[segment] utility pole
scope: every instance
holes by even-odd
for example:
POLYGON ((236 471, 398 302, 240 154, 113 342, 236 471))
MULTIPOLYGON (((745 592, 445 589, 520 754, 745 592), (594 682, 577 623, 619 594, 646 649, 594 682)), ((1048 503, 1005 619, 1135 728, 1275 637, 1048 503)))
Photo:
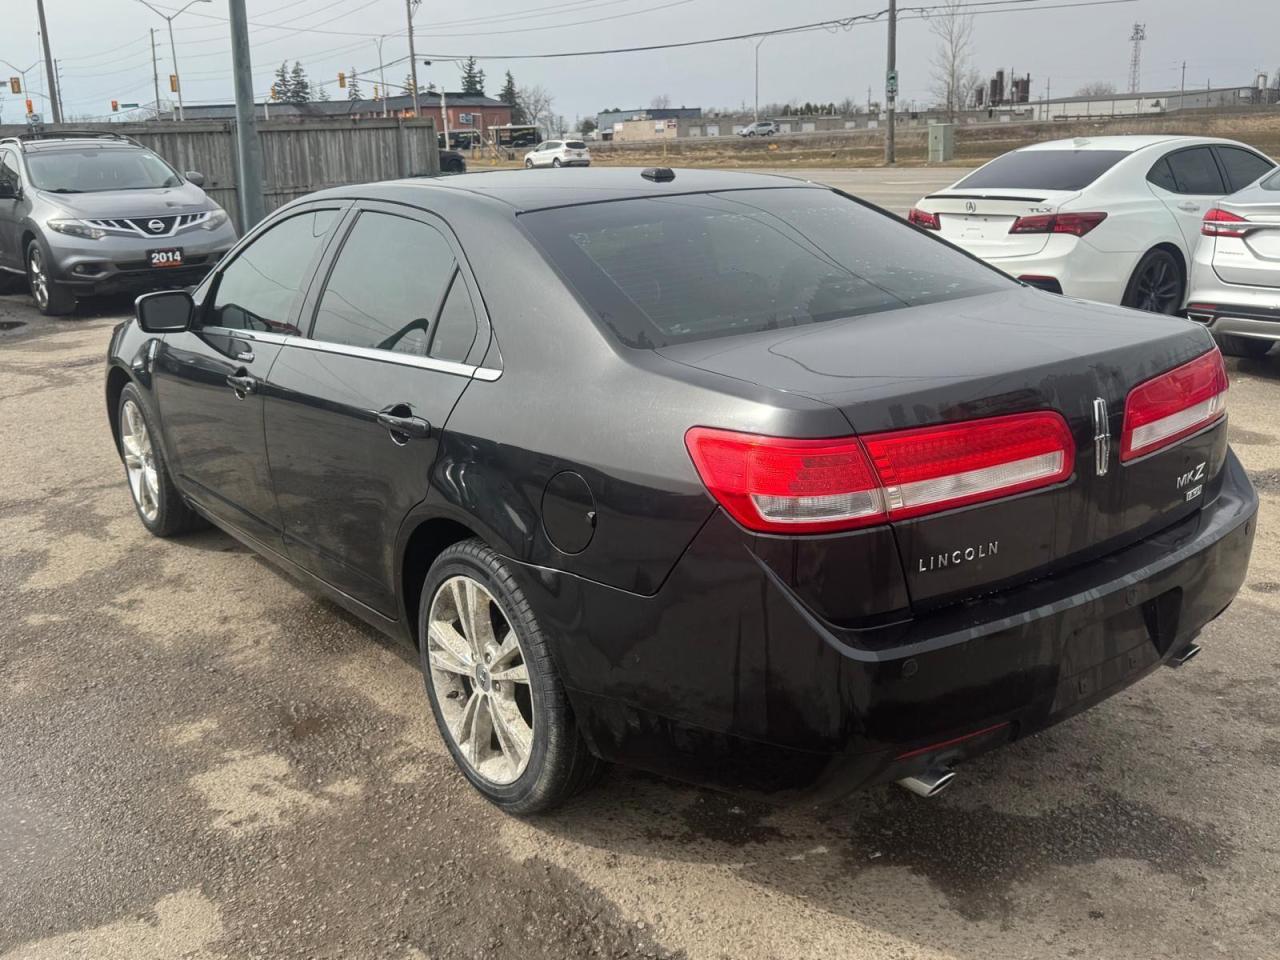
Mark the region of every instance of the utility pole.
MULTIPOLYGON (((382 100, 382 114, 383 118, 387 118, 387 108, 386 103, 387 91, 382 53, 382 48, 385 37, 379 37, 374 41, 378 51, 379 63, 380 88, 382 100)), ((416 84, 416 77, 413 82, 416 84)))
POLYGON ((265 216, 262 152, 256 122, 248 28, 245 0, 229 0, 229 5, 236 112, 236 129, 239 175, 238 187, 241 216, 241 233, 247 232, 265 216))
POLYGON ((57 80, 57 86, 56 93, 58 109, 61 115, 66 115, 63 107, 62 92, 63 87, 59 61, 55 57, 54 61, 55 73, 57 80))
POLYGON ((419 117, 418 81, 417 77, 416 58, 414 43, 414 34, 413 15, 420 0, 406 0, 406 5, 408 36, 409 54, 411 69, 412 99, 415 118, 419 117))
POLYGON ((767 37, 762 36, 758 38, 755 44, 755 95, 753 116, 753 120, 759 122, 759 49, 767 37))
POLYGON ((161 111, 160 100, 160 91, 158 79, 158 65, 154 32, 154 28, 149 28, 150 35, 151 51, 153 66, 153 75, 156 115, 156 119, 159 120, 161 111))
POLYGON ((37 0, 38 18, 49 88, 49 99, 54 123, 61 123, 62 119, 56 75, 56 69, 51 54, 50 46, 43 0, 37 0))
POLYGON ((897 13, 896 0, 888 0, 888 39, 886 85, 886 115, 888 124, 885 140, 885 163, 890 166, 896 162, 895 147, 896 102, 897 86, 896 57, 896 27, 897 13))
POLYGON ((1185 86, 1186 68, 1187 64, 1184 59, 1181 66, 1181 80, 1179 104, 1179 111, 1183 110, 1185 91, 1185 86))
POLYGON ((146 0, 138 0, 145 6, 153 12, 165 19, 167 23, 171 49, 171 56, 173 68, 173 85, 178 96, 178 110, 174 120, 185 120, 183 103, 182 86, 176 53, 172 23, 174 19, 195 3, 213 2, 210 0, 191 0, 172 14, 167 15, 146 0))

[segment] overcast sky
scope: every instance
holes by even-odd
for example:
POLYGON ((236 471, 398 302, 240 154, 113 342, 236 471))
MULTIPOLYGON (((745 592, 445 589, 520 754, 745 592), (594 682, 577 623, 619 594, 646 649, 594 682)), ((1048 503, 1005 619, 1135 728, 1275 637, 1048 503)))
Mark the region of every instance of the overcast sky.
MULTIPOLYGON (((974 65, 986 75, 1001 66, 1032 75, 1032 97, 1070 93, 1089 81, 1107 80, 1126 90, 1130 55, 1129 33, 1136 19, 1148 27, 1142 55, 1142 80, 1145 89, 1177 89, 1185 59, 1187 86, 1249 84, 1257 70, 1280 70, 1280 1, 1270 0, 1136 0, 1110 5, 991 14, 975 17, 974 65)), ((517 55, 664 43, 773 29, 879 10, 883 0, 470 0, 466 3, 426 1, 415 15, 418 54, 517 55)), ((556 111, 572 120, 611 107, 636 108, 666 94, 673 105, 750 108, 753 96, 753 42, 740 40, 675 50, 553 60, 486 60, 487 92, 495 96, 508 68, 520 85, 541 84, 554 96, 556 111)), ((162 95, 173 65, 165 22, 136 0, 45 0, 53 56, 62 65, 64 106, 69 117, 107 114, 112 100, 146 103, 154 99, 148 27, 155 26, 162 95)), ((248 0, 256 90, 264 94, 281 59, 300 60, 313 80, 330 81, 334 98, 346 96, 332 84, 339 70, 359 70, 369 95, 379 59, 374 37, 386 33, 382 56, 389 62, 407 55, 404 0, 248 0)), ((876 24, 768 38, 760 48, 760 101, 827 101, 880 99, 885 65, 886 27, 876 24)), ((174 34, 188 102, 230 102, 232 91, 226 0, 201 0, 174 21, 174 34)), ((900 24, 898 60, 903 101, 929 100, 929 70, 935 42, 921 19, 900 24)), ((35 0, 3 0, 0 58, 24 69, 42 58, 35 0)), ((437 63, 418 77, 457 90, 459 73, 453 64, 437 63)), ((17 123, 25 108, 4 84, 2 120, 17 123)), ((28 73, 29 88, 42 93, 46 87, 40 67, 28 73)), ((405 62, 387 67, 387 79, 399 83, 407 71, 405 62)), ((1025 6, 1046 8, 1081 0, 1033 0, 1025 6)), ((161 0, 166 13, 176 10, 183 0, 161 0)), ((905 8, 928 0, 899 0, 905 8)), ((49 111, 37 95, 37 110, 49 111)))

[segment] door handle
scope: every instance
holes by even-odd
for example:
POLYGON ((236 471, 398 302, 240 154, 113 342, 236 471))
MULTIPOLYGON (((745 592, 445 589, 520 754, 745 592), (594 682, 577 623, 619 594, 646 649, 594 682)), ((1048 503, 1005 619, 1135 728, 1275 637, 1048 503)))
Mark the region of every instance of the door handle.
POLYGON ((1189 201, 1185 201, 1178 204, 1179 209, 1188 212, 1198 212, 1200 209, 1200 205, 1189 201))
POLYGON ((376 414, 377 422, 390 431, 392 435, 392 439, 401 444, 406 443, 410 439, 428 439, 431 435, 431 424, 423 418, 411 416, 399 416, 387 411, 383 411, 376 414))
POLYGON ((244 399, 248 394, 255 392, 258 382, 257 378, 246 374, 240 374, 238 375, 227 375, 226 380, 227 384, 232 387, 236 394, 240 399, 244 399))

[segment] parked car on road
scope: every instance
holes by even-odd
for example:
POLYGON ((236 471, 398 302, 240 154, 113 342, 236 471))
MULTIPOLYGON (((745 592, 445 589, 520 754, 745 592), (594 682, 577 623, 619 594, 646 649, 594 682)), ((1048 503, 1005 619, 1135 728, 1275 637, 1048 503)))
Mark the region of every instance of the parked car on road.
POLYGON ((591 161, 590 154, 585 142, 581 140, 549 140, 539 144, 525 155, 525 168, 545 166, 555 167, 568 166, 589 166, 591 161))
POLYGON ((1225 353, 1247 357, 1263 357, 1280 338, 1280 171, 1223 200, 1206 213, 1192 271, 1188 316, 1207 324, 1225 353))
POLYGON ((466 173, 466 162, 464 157, 460 152, 453 150, 439 149, 439 158, 440 168, 442 173, 466 173))
POLYGON ((202 279, 237 238, 227 213, 204 193, 201 173, 180 174, 162 158, 128 138, 110 134, 73 135, 60 133, 47 136, 0 139, 0 272, 26 276, 36 307, 47 316, 65 314, 74 309, 76 298, 190 285, 202 279))
POLYGON ((1226 440, 1226 370, 1203 325, 1049 295, 1020 284, 876 208, 798 179, 716 171, 600 169, 563 182, 509 171, 333 188, 284 206, 253 230, 195 290, 146 294, 109 343, 106 409, 141 523, 169 537, 210 520, 372 625, 417 645, 431 709, 457 767, 484 796, 513 813, 548 809, 591 781, 602 761, 615 761, 726 789, 843 791, 889 779, 927 796, 944 787, 965 759, 1028 735, 1097 703, 1158 667, 1190 660, 1201 628, 1232 603, 1249 565, 1258 497, 1226 440))
POLYGON ((914 225, 934 232, 1018 279, 1053 292, 1168 314, 1180 311, 1186 302, 1190 265, 1198 242, 1204 213, 1225 195, 1245 187, 1276 166, 1272 160, 1245 144, 1210 138, 1155 136, 1116 136, 1046 142, 1015 150, 988 163, 945 190, 924 197, 908 216, 914 225))
POLYGON ((776 122, 772 121, 757 121, 748 125, 741 130, 739 135, 744 137, 761 136, 771 136, 779 133, 779 128, 776 122))

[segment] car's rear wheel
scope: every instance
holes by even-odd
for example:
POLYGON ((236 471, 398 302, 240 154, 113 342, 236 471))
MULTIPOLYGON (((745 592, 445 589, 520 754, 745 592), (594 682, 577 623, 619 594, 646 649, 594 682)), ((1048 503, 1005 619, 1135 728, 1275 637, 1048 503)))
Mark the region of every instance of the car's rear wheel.
POLYGON ((1158 248, 1150 251, 1140 260, 1131 277, 1121 304, 1143 311, 1174 315, 1182 306, 1184 287, 1182 266, 1177 257, 1168 250, 1158 248))
POLYGON ((149 418, 140 393, 132 383, 123 388, 118 406, 119 447, 134 504, 140 520, 151 533, 159 537, 168 537, 203 527, 207 523, 190 508, 174 485, 152 424, 149 418))
POLYGON ((45 316, 60 316, 68 314, 74 310, 76 301, 70 290, 53 280, 51 276, 49 260, 39 239, 32 239, 26 251, 27 275, 31 295, 39 311, 45 316))
POLYGON ((419 619, 421 662, 433 714, 451 756, 473 786, 490 801, 513 815, 542 812, 557 806, 590 782, 601 767, 581 737, 537 618, 503 559, 478 540, 468 540, 445 549, 432 566, 423 585, 419 619))
POLYGON ((1264 357, 1274 345, 1274 341, 1228 335, 1218 335, 1217 340, 1221 350, 1226 355, 1243 358, 1258 359, 1264 357))

